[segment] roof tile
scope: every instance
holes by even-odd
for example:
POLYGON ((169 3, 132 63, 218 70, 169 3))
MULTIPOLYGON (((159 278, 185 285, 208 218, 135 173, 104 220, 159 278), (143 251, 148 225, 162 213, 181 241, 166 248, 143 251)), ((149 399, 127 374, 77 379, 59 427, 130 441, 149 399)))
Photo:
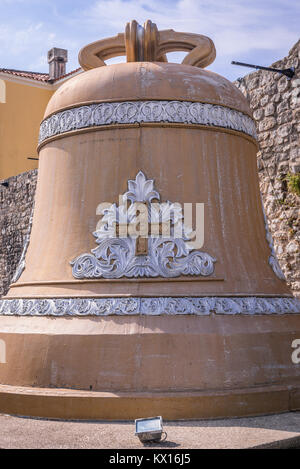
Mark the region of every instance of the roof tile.
POLYGON ((52 83, 56 81, 60 80, 78 72, 82 69, 80 67, 54 80, 49 78, 49 74, 47 73, 43 73, 27 71, 18 70, 12 69, 0 68, 0 73, 4 73, 24 78, 28 78, 37 81, 48 83, 52 83))

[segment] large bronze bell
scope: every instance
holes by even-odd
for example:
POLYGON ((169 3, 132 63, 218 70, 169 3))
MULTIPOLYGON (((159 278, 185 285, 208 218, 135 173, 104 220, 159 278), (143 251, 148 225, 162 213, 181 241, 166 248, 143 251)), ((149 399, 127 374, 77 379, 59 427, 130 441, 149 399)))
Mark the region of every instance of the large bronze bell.
POLYGON ((215 59, 215 47, 210 39, 200 35, 157 30, 156 25, 147 20, 143 27, 132 21, 123 34, 88 45, 80 51, 79 60, 84 72, 64 83, 50 99, 40 130, 38 181, 30 240, 7 296, 0 303, 0 338, 6 346, 6 363, 0 365, 0 412, 46 417, 123 419, 161 415, 168 419, 235 416, 294 410, 300 407, 300 368, 291 358, 293 341, 300 337, 300 306, 287 286, 277 261, 263 211, 258 184, 255 126, 247 101, 235 86, 223 77, 203 69, 215 59), (199 208, 204 243, 193 244, 192 231, 196 231, 194 216, 188 224, 184 204, 199 208), (148 213, 142 232, 123 235, 128 224, 144 210, 148 213), (166 54, 173 51, 188 51, 182 64, 168 63, 166 54), (105 59, 126 54, 128 62, 105 66, 105 59), (174 235, 175 226, 182 226, 182 236, 174 235), (136 202, 140 212, 132 214, 136 202))

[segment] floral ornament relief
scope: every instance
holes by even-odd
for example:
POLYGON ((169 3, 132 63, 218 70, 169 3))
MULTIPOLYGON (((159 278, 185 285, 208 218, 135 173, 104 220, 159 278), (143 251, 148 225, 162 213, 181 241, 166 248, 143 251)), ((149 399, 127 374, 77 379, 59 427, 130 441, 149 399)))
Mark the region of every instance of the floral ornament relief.
POLYGON ((177 101, 168 101, 154 100, 152 101, 118 102, 93 104, 76 107, 56 113, 42 121, 40 128, 39 143, 41 143, 47 139, 63 133, 95 126, 118 124, 128 124, 148 122, 158 122, 195 124, 209 126, 215 126, 239 131, 256 139, 256 129, 254 121, 247 115, 235 110, 223 106, 197 102, 177 101))
POLYGON ((100 228, 93 233, 98 246, 89 253, 81 254, 71 262, 73 276, 78 279, 91 278, 119 278, 124 276, 129 278, 136 277, 177 277, 183 275, 191 275, 208 276, 213 274, 216 259, 204 252, 192 248, 188 242, 191 240, 192 229, 184 225, 184 221, 181 204, 167 202, 150 203, 154 200, 160 201, 160 196, 154 187, 154 181, 146 178, 143 172, 139 171, 135 180, 128 180, 128 191, 122 195, 122 202, 119 206, 112 204, 101 211, 102 217, 100 228), (143 237, 130 233, 124 237, 116 236, 116 232, 121 232, 122 227, 136 224, 137 218, 136 202, 146 207, 149 226, 155 225, 159 231, 154 235, 149 232, 149 236, 143 237), (169 230, 167 237, 164 230, 168 226, 169 230))
POLYGON ((279 279, 286 281, 285 275, 284 274, 280 266, 276 255, 272 236, 269 230, 268 223, 262 198, 261 196, 261 201, 263 213, 265 229, 266 233, 266 239, 268 243, 271 253, 268 259, 268 262, 274 272, 279 279))

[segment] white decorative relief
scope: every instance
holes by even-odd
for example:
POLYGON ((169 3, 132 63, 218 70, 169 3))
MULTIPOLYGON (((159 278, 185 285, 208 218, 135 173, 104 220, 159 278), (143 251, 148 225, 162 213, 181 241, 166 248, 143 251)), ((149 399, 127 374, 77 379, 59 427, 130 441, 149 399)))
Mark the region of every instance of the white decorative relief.
POLYGON ((180 297, 157 297, 143 298, 134 297, 130 298, 78 298, 12 299, 0 300, 0 315, 17 316, 71 316, 75 317, 86 316, 131 315, 195 315, 203 316, 212 314, 245 315, 300 314, 300 301, 292 297, 180 297))
POLYGON ((30 216, 28 228, 25 238, 23 248, 19 262, 15 272, 12 278, 11 283, 14 283, 19 279, 25 268, 25 259, 30 240, 31 228, 32 228, 33 212, 33 208, 30 216))
POLYGON ((274 272, 278 278, 282 280, 286 280, 285 276, 279 264, 275 251, 272 236, 269 230, 268 223, 265 211, 263 202, 261 197, 262 208, 263 212, 264 220, 266 235, 266 239, 270 248, 271 252, 271 255, 270 255, 268 260, 269 264, 274 272))
POLYGON ((63 133, 90 127, 117 124, 126 124, 148 122, 159 122, 193 124, 199 124, 209 126, 216 126, 234 130, 247 134, 256 139, 256 130, 254 121, 247 115, 235 110, 223 106, 197 102, 179 101, 135 101, 131 102, 117 102, 94 104, 76 107, 56 113, 45 119, 41 124, 40 128, 39 143, 49 138, 63 133))
POLYGON ((192 230, 184 224, 181 204, 168 202, 151 204, 153 199, 159 200, 160 196, 154 187, 154 181, 146 178, 141 170, 134 180, 128 180, 128 190, 123 196, 123 204, 119 206, 113 204, 102 210, 103 217, 100 229, 93 233, 98 247, 91 250, 92 254, 86 253, 79 256, 71 262, 73 276, 78 279, 90 278, 151 277, 177 277, 181 275, 191 275, 210 276, 214 271, 215 259, 207 253, 192 249, 189 243, 192 230), (116 237, 116 225, 135 225, 137 221, 137 209, 135 203, 144 203, 146 208, 147 233, 143 243, 145 247, 145 254, 137 254, 139 235, 128 233, 127 237, 116 237), (161 234, 152 235, 147 228, 166 224, 169 232, 167 236, 161 234))

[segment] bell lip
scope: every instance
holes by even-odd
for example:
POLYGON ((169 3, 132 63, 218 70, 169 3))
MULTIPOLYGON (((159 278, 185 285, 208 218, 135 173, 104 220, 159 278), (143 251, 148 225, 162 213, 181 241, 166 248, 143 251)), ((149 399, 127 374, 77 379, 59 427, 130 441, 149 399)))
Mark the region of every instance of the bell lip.
POLYGON ((161 413, 165 421, 175 420, 212 419, 244 417, 252 417, 262 415, 267 415, 299 410, 299 400, 300 387, 298 379, 291 382, 282 384, 267 383, 263 385, 209 390, 187 391, 102 391, 91 391, 79 389, 44 387, 18 386, 7 384, 0 385, 1 413, 21 416, 45 418, 59 420, 104 420, 121 422, 135 419, 141 415, 150 415, 154 413, 161 413))

